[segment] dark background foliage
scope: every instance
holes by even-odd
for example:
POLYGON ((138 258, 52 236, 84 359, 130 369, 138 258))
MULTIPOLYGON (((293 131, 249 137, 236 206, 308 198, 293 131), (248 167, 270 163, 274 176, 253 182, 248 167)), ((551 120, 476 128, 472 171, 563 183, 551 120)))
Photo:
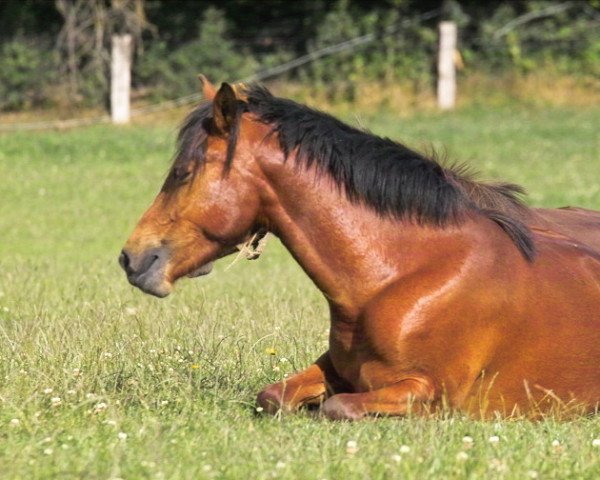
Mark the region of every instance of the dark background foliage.
POLYGON ((454 19, 461 30, 459 43, 465 74, 476 71, 491 74, 499 72, 527 73, 544 70, 564 74, 600 78, 600 0, 553 2, 535 0, 496 0, 483 2, 476 0, 350 0, 328 1, 322 0, 272 1, 236 0, 213 1, 131 0, 65 0, 66 5, 85 4, 103 12, 105 24, 89 32, 101 44, 80 54, 71 72, 65 70, 65 49, 59 40, 66 21, 54 2, 42 0, 4 0, 0 5, 0 110, 14 110, 55 104, 104 105, 108 92, 109 33, 115 30, 115 4, 142 11, 133 72, 136 99, 151 101, 190 94, 196 90, 196 74, 201 71, 216 81, 244 78, 285 61, 358 36, 372 34, 378 37, 375 41, 348 51, 320 59, 286 74, 284 79, 308 85, 333 99, 353 100, 360 82, 409 82, 417 89, 430 89, 433 82, 439 18, 454 19), (440 13, 434 18, 418 22, 419 16, 434 9, 440 13), (555 13, 535 17, 536 13, 555 7, 555 13), (524 15, 533 15, 527 22, 519 24, 524 15))

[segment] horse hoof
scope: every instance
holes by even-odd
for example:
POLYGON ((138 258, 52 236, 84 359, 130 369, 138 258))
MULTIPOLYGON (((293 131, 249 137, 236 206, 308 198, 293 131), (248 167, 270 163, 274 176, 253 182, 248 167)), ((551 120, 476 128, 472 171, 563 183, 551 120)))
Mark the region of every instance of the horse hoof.
POLYGON ((282 400, 281 391, 276 383, 267 387, 263 390, 257 395, 257 404, 260 409, 261 407, 263 412, 274 415, 279 412, 282 408, 282 400))
POLYGON ((353 421, 361 419, 365 416, 365 412, 356 407, 346 396, 345 394, 339 394, 331 397, 325 401, 321 409, 324 416, 332 420, 342 420, 353 421))

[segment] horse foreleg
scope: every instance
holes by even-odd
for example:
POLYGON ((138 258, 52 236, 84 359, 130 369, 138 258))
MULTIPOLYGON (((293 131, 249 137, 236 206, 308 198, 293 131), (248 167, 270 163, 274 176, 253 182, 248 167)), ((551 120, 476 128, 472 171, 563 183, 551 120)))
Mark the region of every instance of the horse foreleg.
POLYGON ((380 389, 359 393, 343 393, 332 396, 323 403, 322 412, 328 418, 336 420, 357 420, 369 415, 397 416, 406 414, 410 410, 417 410, 426 403, 434 399, 434 389, 432 384, 427 378, 410 378, 380 389))
POLYGON ((325 399, 328 389, 335 380, 335 375, 327 351, 316 362, 306 369, 280 382, 269 385, 257 395, 257 404, 268 413, 274 414, 281 410, 286 412, 293 411, 305 405, 319 404, 325 399))

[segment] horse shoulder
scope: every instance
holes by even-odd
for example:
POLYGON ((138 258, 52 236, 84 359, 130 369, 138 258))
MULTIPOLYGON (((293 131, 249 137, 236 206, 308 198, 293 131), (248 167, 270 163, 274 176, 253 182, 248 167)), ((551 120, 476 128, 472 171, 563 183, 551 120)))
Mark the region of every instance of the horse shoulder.
POLYGON ((508 283, 518 290, 518 282, 507 279, 507 275, 494 275, 500 260, 483 252, 472 251, 461 259, 450 256, 443 264, 430 265, 401 278, 380 292, 364 309, 360 318, 360 334, 355 337, 354 346, 360 345, 364 364, 361 375, 364 384, 383 383, 417 375, 423 376, 436 387, 438 394, 443 390, 459 403, 493 354, 500 339, 498 325, 505 317, 515 314, 507 308, 505 291, 508 283))

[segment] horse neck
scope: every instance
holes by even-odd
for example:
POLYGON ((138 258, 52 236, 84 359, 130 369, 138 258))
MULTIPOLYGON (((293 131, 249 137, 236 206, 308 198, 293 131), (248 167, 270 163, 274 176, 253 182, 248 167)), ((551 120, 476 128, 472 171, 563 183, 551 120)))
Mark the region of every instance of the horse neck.
POLYGON ((420 269, 449 255, 462 255, 465 250, 464 231, 455 227, 443 228, 418 225, 413 222, 381 217, 369 207, 349 201, 332 180, 314 169, 297 166, 293 158, 283 162, 280 154, 277 162, 270 156, 263 157, 262 168, 267 182, 262 187, 264 198, 264 217, 271 231, 276 234, 305 271, 333 305, 351 315, 359 310, 375 295, 393 281, 420 269))

